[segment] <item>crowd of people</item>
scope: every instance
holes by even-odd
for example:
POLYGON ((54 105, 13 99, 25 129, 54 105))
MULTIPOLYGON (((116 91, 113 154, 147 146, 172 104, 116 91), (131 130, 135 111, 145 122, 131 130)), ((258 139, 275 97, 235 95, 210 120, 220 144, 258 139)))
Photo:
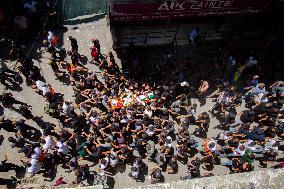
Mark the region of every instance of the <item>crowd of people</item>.
MULTIPOLYGON (((80 61, 82 56, 79 54, 77 40, 71 36, 67 38, 71 43, 71 49, 65 53, 64 49, 58 47, 56 36, 52 32, 48 32, 48 36, 43 43, 51 55, 50 64, 56 78, 61 81, 68 82, 73 86, 75 101, 64 100, 64 95, 56 92, 50 84, 46 83, 37 66, 20 53, 17 58, 20 65, 18 69, 28 85, 37 93, 46 99, 45 113, 59 120, 61 124, 61 129, 52 124, 40 124, 40 118, 33 115, 30 106, 15 99, 11 93, 4 93, 1 97, 3 107, 15 110, 27 119, 31 119, 37 122, 40 129, 32 127, 26 124, 24 119, 18 120, 11 120, 2 116, 0 122, 0 128, 15 133, 15 137, 7 138, 12 148, 19 148, 19 153, 23 153, 25 157, 22 161, 28 174, 32 176, 43 172, 48 178, 54 175, 59 164, 65 168, 75 172, 76 178, 74 182, 80 183, 90 176, 89 165, 79 163, 84 159, 98 165, 97 174, 102 175, 116 174, 118 164, 127 164, 131 165, 129 176, 137 181, 143 181, 143 177, 148 174, 147 161, 155 162, 157 167, 151 167, 150 175, 152 183, 164 182, 163 173, 178 174, 178 161, 188 166, 188 175, 181 177, 183 179, 202 177, 200 170, 202 164, 206 170, 212 170, 213 165, 222 165, 228 167, 231 173, 247 172, 255 169, 253 162, 257 161, 259 166, 266 167, 270 161, 282 161, 279 157, 283 148, 284 127, 283 123, 284 117, 283 105, 284 101, 284 81, 278 81, 271 85, 265 84, 258 75, 254 75, 248 80, 243 88, 239 88, 234 85, 236 80, 244 73, 250 73, 250 68, 258 62, 250 57, 246 63, 238 69, 234 70, 234 74, 229 74, 228 79, 217 84, 217 91, 209 96, 216 104, 207 112, 197 113, 198 107, 196 103, 192 103, 192 99, 207 94, 212 84, 208 81, 201 80, 198 88, 192 88, 187 81, 179 82, 167 82, 153 83, 145 81, 134 81, 126 78, 119 68, 112 53, 103 56, 100 51, 100 42, 96 39, 92 40, 91 55, 93 59, 90 63, 97 65, 101 72, 94 72, 90 70, 80 61), (215 127, 222 130, 216 137, 207 138, 208 127, 215 127), (220 125, 211 125, 210 120, 214 116, 220 121, 220 125), (71 62, 67 61, 65 55, 71 56, 71 62), (203 143, 199 143, 197 138, 203 138, 203 143), (14 104, 20 104, 19 108, 15 108, 14 104), (245 105, 245 109, 239 108, 245 105)), ((235 61, 234 57, 228 57, 228 72, 232 72, 231 68, 235 61)), ((15 72, 7 68, 2 70, 2 77, 7 78, 9 74, 15 72)), ((7 157, 1 164, 2 169, 5 165, 7 157)), ((282 167, 283 163, 279 162, 276 167, 282 167)), ((202 176, 211 176, 212 172, 202 176)), ((58 183, 65 183, 62 179, 58 183)), ((10 80, 4 79, 8 84, 10 80)), ((1 64, 6 65, 2 60, 1 64)))
POLYGON ((57 2, 53 0, 48 0, 44 2, 39 1, 35 0, 24 0, 22 1, 2 1, 0 4, 0 25, 1 25, 0 29, 6 31, 12 31, 17 39, 22 40, 26 40, 27 38, 37 34, 39 30, 43 28, 42 23, 51 28, 59 28, 59 22, 58 13, 54 6, 57 2))
MULTIPOLYGON (((129 78, 119 67, 112 52, 101 52, 99 39, 92 39, 93 46, 89 49, 92 59, 88 64, 95 64, 100 71, 96 71, 88 69, 82 59, 77 41, 73 36, 68 37, 72 47, 67 51, 58 45, 58 38, 53 32, 49 31, 42 44, 50 55, 50 65, 58 82, 64 82, 70 84, 74 91, 74 101, 64 100, 64 95, 55 90, 53 86, 46 82, 38 67, 25 54, 24 49, 18 48, 11 54, 17 59, 18 71, 8 69, 5 62, 1 59, 1 82, 8 90, 11 86, 19 85, 17 77, 25 78, 25 83, 47 101, 43 111, 60 122, 60 128, 52 123, 45 122, 39 117, 32 114, 32 107, 27 104, 18 100, 9 92, 5 92, 1 97, 2 106, 6 109, 10 109, 22 115, 25 119, 16 120, 1 116, 0 121, 0 129, 14 133, 14 137, 7 138, 11 148, 18 148, 18 152, 24 155, 22 163, 30 177, 42 173, 47 177, 54 178, 59 164, 66 170, 74 171, 76 176, 74 183, 82 183, 90 179, 92 173, 89 165, 81 162, 89 161, 98 166, 95 174, 102 175, 115 175, 118 171, 118 166, 127 164, 131 166, 128 176, 137 181, 144 181, 147 174, 153 184, 166 181, 164 174, 178 174, 180 162, 188 167, 188 175, 181 175, 181 180, 214 175, 214 165, 221 165, 227 167, 231 173, 237 173, 253 171, 255 166, 267 168, 270 162, 274 162, 274 168, 284 167, 283 159, 284 117, 284 82, 281 78, 273 83, 267 82, 259 75, 258 62, 256 58, 252 56, 248 57, 246 61, 240 62, 233 56, 228 56, 226 61, 222 63, 224 67, 223 78, 213 83, 208 77, 201 78, 198 86, 191 86, 186 79, 178 81, 164 81, 160 78, 157 82, 129 78), (192 100, 205 96, 215 102, 214 106, 207 111, 198 113, 200 106, 192 100), (207 136, 210 127, 221 131, 215 137, 209 138, 207 136), (38 124, 37 128, 26 124, 24 120, 33 120, 38 124), (214 117, 220 121, 217 125, 209 121, 214 117), (239 79, 248 78, 239 86, 239 79), (148 162, 154 163, 155 167, 148 167, 148 162), (201 174, 201 168, 209 172, 205 174, 201 174)), ((0 171, 7 170, 7 163, 8 159, 6 155, 0 163, 0 171)), ((54 185, 66 184, 64 177, 60 177, 54 185)), ((25 6, 33 15, 33 3, 25 6)), ((133 57, 125 52, 124 56, 133 57)))

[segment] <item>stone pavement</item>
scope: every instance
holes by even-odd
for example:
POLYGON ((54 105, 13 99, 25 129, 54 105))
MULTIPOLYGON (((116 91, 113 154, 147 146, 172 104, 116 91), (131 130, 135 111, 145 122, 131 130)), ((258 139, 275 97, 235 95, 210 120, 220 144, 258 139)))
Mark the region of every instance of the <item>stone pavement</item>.
MULTIPOLYGON (((90 51, 91 39, 96 38, 100 40, 102 54, 112 50, 112 40, 109 28, 107 25, 106 19, 101 19, 92 23, 77 25, 78 29, 74 29, 74 26, 67 26, 68 30, 64 33, 59 33, 59 37, 61 38, 63 47, 67 50, 71 50, 70 43, 67 39, 68 36, 72 36, 77 39, 79 47, 79 53, 86 56, 90 61, 90 51)), ((59 127, 59 123, 56 119, 52 118, 44 113, 43 108, 46 104, 46 102, 43 97, 39 95, 32 89, 26 86, 25 82, 21 85, 23 90, 19 92, 15 91, 11 91, 15 98, 32 106, 32 111, 35 116, 40 116, 46 122, 50 122, 59 127)), ((39 60, 34 60, 36 65, 41 68, 41 72, 47 82, 53 86, 56 92, 63 93, 66 100, 73 100, 73 91, 71 86, 64 85, 63 83, 55 79, 53 72, 49 64, 49 53, 43 52, 39 60)), ((114 177, 114 188, 118 189, 123 188, 143 186, 150 184, 150 180, 147 175, 144 183, 136 182, 127 175, 130 171, 130 166, 120 166, 118 172, 114 177)), ((17 149, 12 149, 9 145, 7 138, 12 134, 2 130, 1 133, 5 138, 0 148, 0 157, 1 159, 3 154, 7 154, 9 162, 21 165, 20 159, 23 155, 17 153, 17 149)), ((75 178, 74 172, 69 173, 59 166, 57 169, 58 172, 54 181, 43 180, 40 186, 50 186, 62 175, 67 183, 71 183, 75 178)), ((185 165, 179 164, 179 169, 178 174, 171 175, 164 173, 166 182, 172 182, 180 180, 180 177, 187 175, 187 168, 185 165)), ((212 137, 216 137, 220 130, 214 128, 219 122, 215 118, 211 118, 210 129, 209 127, 208 138, 212 137)), ((195 100, 198 105, 197 114, 204 111, 208 111, 211 106, 213 106, 212 100, 207 98, 206 106, 199 107, 199 102, 195 100)), ((18 120, 22 118, 20 115, 12 111, 4 109, 4 114, 7 118, 18 120)), ((228 169, 222 166, 215 166, 213 174, 218 175, 223 175, 229 173, 228 169)), ((0 172, 0 178, 9 178, 15 175, 15 171, 10 171, 7 173, 0 172)), ((93 71, 99 71, 97 66, 88 63, 86 66, 93 71)), ((148 160, 143 160, 148 166, 149 171, 156 165, 151 162, 145 162, 148 160)), ((35 127, 39 128, 34 121, 28 120, 26 123, 35 127)), ((14 62, 7 63, 8 67, 12 67, 16 63, 14 62)), ((200 144, 202 144, 202 139, 197 138, 200 144)), ((1 93, 4 90, 1 84, 0 89, 1 93)), ((258 165, 255 165, 255 170, 259 170, 258 165)), ((202 174, 209 172, 202 169, 202 174)), ((91 167, 91 170, 96 170, 97 167, 91 167)), ((192 132, 196 128, 190 128, 192 132)), ((115 62, 119 62, 118 58, 115 62)), ((34 41, 38 43, 41 41, 34 41)), ((83 161, 80 163, 87 163, 83 161)))

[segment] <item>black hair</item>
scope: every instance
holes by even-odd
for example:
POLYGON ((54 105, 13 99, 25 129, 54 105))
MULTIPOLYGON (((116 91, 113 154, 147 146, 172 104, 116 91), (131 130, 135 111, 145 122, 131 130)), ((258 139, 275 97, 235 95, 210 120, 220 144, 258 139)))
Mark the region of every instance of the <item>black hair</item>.
POLYGON ((14 142, 16 140, 12 137, 8 137, 8 141, 10 142, 14 142))

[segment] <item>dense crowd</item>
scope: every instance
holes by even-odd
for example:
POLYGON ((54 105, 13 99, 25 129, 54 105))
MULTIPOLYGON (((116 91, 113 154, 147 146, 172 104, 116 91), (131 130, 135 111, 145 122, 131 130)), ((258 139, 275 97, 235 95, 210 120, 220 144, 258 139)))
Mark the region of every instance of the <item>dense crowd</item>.
MULTIPOLYGON (((44 172, 47 177, 51 177, 55 173, 58 164, 62 164, 64 168, 75 172, 76 178, 74 182, 79 183, 88 178, 90 173, 87 164, 80 165, 80 160, 87 160, 99 165, 96 173, 102 175, 115 174, 118 164, 131 164, 131 170, 128 176, 140 182, 147 173, 147 161, 155 162, 156 166, 150 172, 152 183, 164 182, 163 171, 172 174, 178 174, 178 160, 188 166, 188 175, 180 178, 184 179, 201 177, 200 168, 203 164, 208 171, 215 164, 227 166, 231 173, 248 172, 254 169, 253 162, 258 161, 260 167, 267 167, 268 162, 278 160, 278 155, 283 148, 284 124, 283 125, 284 81, 277 81, 268 87, 257 74, 247 81, 244 87, 238 88, 234 85, 239 77, 257 63, 255 59, 251 57, 239 69, 231 70, 236 61, 232 56, 228 58, 227 71, 234 74, 229 74, 227 80, 218 83, 216 92, 210 96, 216 103, 208 112, 196 113, 198 106, 190 99, 206 95, 211 86, 210 81, 201 80, 198 88, 192 88, 187 81, 177 83, 173 82, 153 84, 146 81, 134 81, 126 78, 117 65, 111 51, 106 55, 101 54, 99 41, 94 38, 91 49, 92 63, 99 67, 101 73, 93 72, 85 67, 81 61, 81 56, 78 52, 77 39, 68 36, 72 49, 66 52, 58 46, 57 38, 52 32, 48 32, 48 36, 43 43, 51 56, 50 64, 55 76, 58 80, 70 83, 74 90, 75 102, 64 100, 64 95, 56 92, 50 84, 46 83, 38 68, 20 52, 16 53, 19 64, 18 68, 28 84, 48 102, 44 108, 45 113, 59 120, 62 128, 57 128, 52 124, 39 124, 40 130, 25 124, 25 120, 11 120, 1 116, 0 128, 15 133, 15 137, 8 138, 12 148, 19 148, 19 153, 23 153, 25 157, 22 161, 28 174, 33 175, 44 172), (213 138, 206 138, 209 127, 217 127, 223 131, 213 138), (220 125, 210 125, 210 116, 220 119, 220 125), (196 137, 204 138, 204 142, 199 144, 196 137), (66 55, 71 56, 71 62, 65 61, 66 55), (238 108, 243 105, 247 106, 243 111, 238 108), (191 128, 196 128, 191 132, 191 128)), ((15 99, 8 91, 1 96, 2 106, 16 111, 26 118, 40 123, 40 118, 33 116, 31 109, 28 105, 15 99), (18 109, 14 107, 15 103, 21 105, 18 109)), ((15 72, 8 69, 2 60, 1 80, 9 87, 14 84, 13 76, 15 72)), ((5 169, 6 157, 1 163, 1 169, 5 169)), ((282 167, 284 163, 279 163, 276 167, 282 167)), ((57 183, 64 183, 62 178, 57 183)))
MULTIPOLYGON (((42 173, 47 177, 54 177, 58 165, 75 172, 76 178, 75 183, 81 183, 90 178, 89 165, 80 163, 84 159, 99 166, 95 174, 102 175, 115 175, 119 164, 127 164, 131 166, 129 176, 137 181, 143 181, 148 172, 151 178, 151 183, 165 182, 163 173, 178 174, 178 161, 188 166, 188 175, 182 175, 181 179, 197 178, 203 176, 210 176, 215 172, 202 175, 200 170, 202 165, 204 169, 210 170, 215 165, 227 166, 231 173, 249 172, 254 170, 254 165, 266 168, 269 162, 278 162, 274 168, 284 167, 284 163, 279 157, 283 152, 284 124, 284 81, 279 80, 274 83, 268 83, 259 76, 257 67, 259 63, 255 57, 251 56, 242 63, 238 63, 235 56, 228 56, 225 63, 223 79, 214 83, 206 77, 202 78, 198 86, 192 86, 187 80, 175 82, 163 81, 160 77, 159 82, 131 79, 121 71, 112 52, 102 54, 100 46, 100 41, 96 39, 92 40, 93 45, 90 49, 92 60, 88 63, 97 65, 101 72, 95 72, 87 68, 83 62, 76 39, 72 36, 68 37, 72 48, 67 51, 58 45, 58 38, 53 32, 49 31, 42 44, 50 55, 50 65, 57 80, 70 84, 74 91, 74 101, 64 100, 64 95, 54 89, 50 84, 46 82, 38 67, 26 55, 22 48, 13 48, 11 54, 17 61, 17 72, 8 68, 3 60, 1 60, 1 83, 8 89, 19 84, 17 77, 23 77, 26 84, 46 100, 45 113, 57 119, 60 123, 60 128, 51 123, 44 123, 41 118, 33 115, 29 105, 15 99, 11 93, 7 92, 0 96, 3 107, 17 112, 26 118, 18 120, 0 117, 0 128, 16 134, 8 139, 11 147, 17 149, 25 158, 21 159, 27 173, 31 176, 42 173), (200 97, 209 97, 216 103, 208 112, 197 114, 199 106, 191 100, 200 97), (222 131, 213 138, 207 138, 209 127, 216 127, 222 131), (25 123, 25 119, 32 119, 38 124, 39 128, 32 127, 25 123), (220 121, 220 125, 213 125, 209 122, 211 117, 215 117, 220 121), (240 87, 238 81, 245 74, 247 80, 240 87), (154 162, 156 166, 148 170, 147 161, 154 162), (203 143, 198 142, 197 138, 203 138, 203 143), (213 87, 215 92, 209 92, 213 87), (72 61, 67 61, 68 56, 72 61)), ((0 163, 0 171, 9 169, 7 155, 0 163)), ((64 184, 64 177, 56 180, 56 185, 64 184)), ((33 14, 33 4, 25 6, 33 14)), ((125 52, 127 57, 133 57, 125 52)))

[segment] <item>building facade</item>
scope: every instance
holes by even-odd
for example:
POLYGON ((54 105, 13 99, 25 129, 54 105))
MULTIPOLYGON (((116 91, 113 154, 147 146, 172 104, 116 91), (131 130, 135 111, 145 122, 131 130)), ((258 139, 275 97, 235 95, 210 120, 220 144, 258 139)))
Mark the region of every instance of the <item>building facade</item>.
POLYGON ((265 10, 269 7, 271 0, 172 0, 168 1, 158 0, 109 0, 110 18, 116 21, 146 20, 161 19, 168 19, 190 17, 208 16, 215 15, 221 15, 240 14, 253 13, 260 12, 265 10))
POLYGON ((239 22, 244 15, 250 15, 261 14, 269 9, 271 5, 271 0, 167 0, 108 0, 108 5, 107 9, 112 31, 114 38, 114 48, 122 48, 130 45, 142 46, 163 45, 170 44, 175 42, 178 45, 184 45, 188 44, 187 34, 196 27, 200 28, 201 35, 206 39, 217 39, 221 37, 220 31, 224 31, 231 27, 229 23, 235 21, 239 22), (226 23, 220 27, 220 22, 226 23), (216 31, 217 26, 218 24, 218 31, 216 31))

